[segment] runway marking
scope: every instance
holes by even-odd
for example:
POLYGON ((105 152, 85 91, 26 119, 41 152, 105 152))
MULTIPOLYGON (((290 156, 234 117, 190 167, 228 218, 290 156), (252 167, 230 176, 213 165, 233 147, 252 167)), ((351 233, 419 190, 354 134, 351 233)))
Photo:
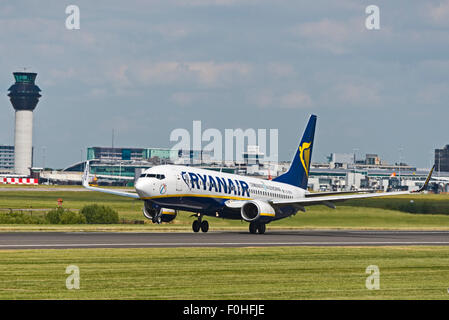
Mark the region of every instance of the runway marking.
POLYGON ((4 245, 0 245, 0 248, 16 248, 63 247, 96 247, 101 246, 110 247, 143 246, 147 247, 174 246, 178 247, 203 246, 279 246, 290 245, 301 246, 306 245, 310 246, 317 245, 317 246, 324 245, 332 245, 336 246, 341 245, 367 246, 374 245, 449 245, 449 241, 433 241, 428 242, 414 241, 402 241, 392 242, 382 241, 380 242, 279 242, 271 243, 249 242, 221 242, 189 243, 114 243, 92 243, 88 244, 84 243, 76 244, 26 244, 4 245))

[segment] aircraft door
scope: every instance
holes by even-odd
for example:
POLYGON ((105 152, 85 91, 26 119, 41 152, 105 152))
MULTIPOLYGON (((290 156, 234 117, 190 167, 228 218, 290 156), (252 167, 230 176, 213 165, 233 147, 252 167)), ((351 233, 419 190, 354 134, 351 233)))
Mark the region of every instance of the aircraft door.
POLYGON ((182 182, 183 182, 180 174, 177 175, 176 184, 176 191, 182 191, 182 182))

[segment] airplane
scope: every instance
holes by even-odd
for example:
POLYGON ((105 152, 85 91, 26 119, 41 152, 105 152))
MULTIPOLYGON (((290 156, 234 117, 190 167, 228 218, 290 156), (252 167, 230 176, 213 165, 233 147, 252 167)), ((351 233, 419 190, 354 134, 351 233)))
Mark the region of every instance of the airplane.
POLYGON ((83 185, 86 189, 137 199, 143 201, 143 215, 154 223, 169 222, 176 218, 178 211, 185 211, 192 212, 195 219, 192 224, 192 231, 197 232, 207 232, 209 228, 208 220, 202 219, 206 216, 243 220, 249 223, 249 233, 254 234, 264 234, 268 223, 294 215, 299 211, 305 212, 305 207, 315 205, 324 205, 331 208, 336 208, 335 203, 346 200, 401 195, 421 192, 426 189, 434 169, 432 168, 423 186, 418 191, 404 191, 377 193, 362 193, 355 191, 350 191, 315 193, 307 192, 307 186, 312 154, 317 116, 311 115, 297 150, 287 172, 271 180, 267 180, 187 166, 173 165, 163 165, 155 166, 144 171, 137 180, 135 184, 135 193, 89 186, 89 165, 87 161, 83 179, 83 185))
POLYGON ((445 182, 449 182, 449 177, 432 177, 432 180, 440 181, 445 182))

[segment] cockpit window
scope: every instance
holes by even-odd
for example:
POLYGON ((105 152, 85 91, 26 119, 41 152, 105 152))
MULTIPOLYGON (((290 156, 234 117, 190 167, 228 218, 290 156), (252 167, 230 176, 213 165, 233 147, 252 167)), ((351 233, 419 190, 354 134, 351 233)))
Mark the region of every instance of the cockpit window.
POLYGON ((149 173, 147 174, 141 174, 140 177, 155 178, 161 180, 165 179, 165 175, 161 174, 155 174, 149 173))

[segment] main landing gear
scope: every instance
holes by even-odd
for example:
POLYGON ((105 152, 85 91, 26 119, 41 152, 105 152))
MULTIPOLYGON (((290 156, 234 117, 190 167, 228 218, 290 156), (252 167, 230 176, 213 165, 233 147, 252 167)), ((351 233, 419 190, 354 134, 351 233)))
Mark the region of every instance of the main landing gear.
POLYGON ((203 222, 201 214, 199 215, 197 220, 194 220, 192 224, 192 229, 196 234, 201 228, 201 231, 205 233, 208 232, 209 228, 209 226, 208 221, 204 220, 203 222))
POLYGON ((264 234, 266 230, 266 225, 265 223, 257 222, 250 222, 249 227, 249 232, 252 234, 257 234, 255 233, 264 234))

